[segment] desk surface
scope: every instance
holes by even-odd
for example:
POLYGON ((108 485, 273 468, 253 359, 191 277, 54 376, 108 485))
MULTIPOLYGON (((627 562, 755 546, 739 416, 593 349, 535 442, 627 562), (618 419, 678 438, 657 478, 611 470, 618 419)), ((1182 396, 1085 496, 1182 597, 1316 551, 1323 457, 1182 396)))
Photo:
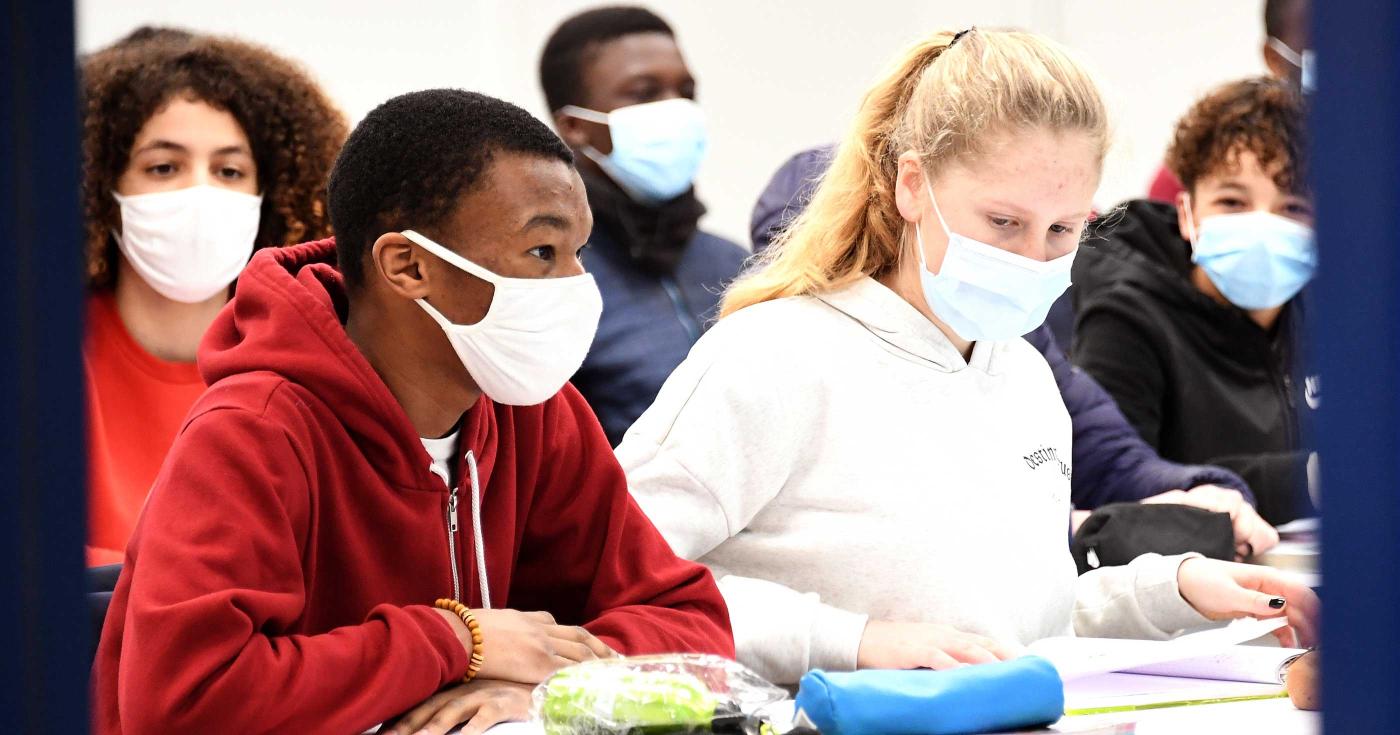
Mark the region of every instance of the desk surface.
POLYGON ((1168 708, 1130 712, 1064 718, 1052 728, 1052 732, 1075 733, 1113 732, 1112 725, 1135 725, 1134 729, 1125 729, 1120 732, 1136 735, 1196 735, 1264 733, 1271 735, 1314 735, 1321 732, 1321 713, 1296 710, 1288 699, 1265 700, 1168 708))

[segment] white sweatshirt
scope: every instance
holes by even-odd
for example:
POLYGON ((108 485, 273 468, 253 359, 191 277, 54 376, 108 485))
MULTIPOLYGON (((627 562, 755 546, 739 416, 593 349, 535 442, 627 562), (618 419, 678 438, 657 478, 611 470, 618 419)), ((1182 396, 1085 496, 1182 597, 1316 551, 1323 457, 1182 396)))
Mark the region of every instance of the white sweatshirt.
POLYGON ((1207 622, 1180 597, 1175 579, 1182 557, 1145 556, 1126 567, 1097 570, 1078 579, 1068 547, 1071 424, 1047 363, 1025 340, 976 343, 969 363, 935 326, 894 292, 870 278, 819 297, 795 297, 748 307, 711 328, 666 383, 653 406, 636 422, 617 451, 635 497, 680 556, 710 565, 730 608, 739 660, 779 684, 794 682, 809 669, 852 670, 867 617, 906 622, 933 622, 1018 643, 1067 634, 1161 638, 1207 622))

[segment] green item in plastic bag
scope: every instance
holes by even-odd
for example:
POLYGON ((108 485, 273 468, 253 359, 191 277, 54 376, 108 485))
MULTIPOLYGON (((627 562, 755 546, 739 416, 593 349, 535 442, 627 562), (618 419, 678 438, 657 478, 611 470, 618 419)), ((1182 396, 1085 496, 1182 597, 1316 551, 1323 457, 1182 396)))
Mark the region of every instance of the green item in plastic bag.
POLYGON ((629 670, 619 667, 580 667, 561 671, 549 680, 547 693, 540 709, 540 717, 548 735, 582 735, 586 733, 647 733, 708 731, 721 702, 701 680, 692 674, 672 671, 629 670))

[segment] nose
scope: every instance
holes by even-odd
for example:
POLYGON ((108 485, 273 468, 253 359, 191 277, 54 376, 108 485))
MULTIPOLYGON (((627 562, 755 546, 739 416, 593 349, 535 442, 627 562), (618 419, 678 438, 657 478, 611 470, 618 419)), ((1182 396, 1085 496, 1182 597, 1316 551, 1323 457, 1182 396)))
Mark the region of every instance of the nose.
POLYGON ((1044 233, 1028 233, 1025 240, 1021 244, 1019 254, 1027 258, 1041 262, 1045 262, 1055 257, 1044 233))

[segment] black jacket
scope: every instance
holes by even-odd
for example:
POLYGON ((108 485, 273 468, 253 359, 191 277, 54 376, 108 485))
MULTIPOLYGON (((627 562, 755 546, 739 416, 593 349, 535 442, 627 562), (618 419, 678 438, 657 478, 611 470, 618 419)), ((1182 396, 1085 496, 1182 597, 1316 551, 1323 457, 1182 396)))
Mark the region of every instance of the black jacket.
POLYGON ((1240 473, 1253 489, 1261 515, 1275 525, 1313 513, 1307 490, 1306 456, 1301 439, 1300 412, 1315 404, 1316 395, 1305 395, 1297 371, 1302 362, 1296 344, 1302 316, 1297 299, 1289 303, 1272 331, 1264 331, 1239 308, 1218 303, 1191 284, 1190 246, 1180 235, 1173 205, 1135 200, 1099 220, 1081 248, 1073 270, 1077 319, 1073 360, 1111 393, 1129 420, 1164 458, 1184 463, 1220 465, 1240 473))

